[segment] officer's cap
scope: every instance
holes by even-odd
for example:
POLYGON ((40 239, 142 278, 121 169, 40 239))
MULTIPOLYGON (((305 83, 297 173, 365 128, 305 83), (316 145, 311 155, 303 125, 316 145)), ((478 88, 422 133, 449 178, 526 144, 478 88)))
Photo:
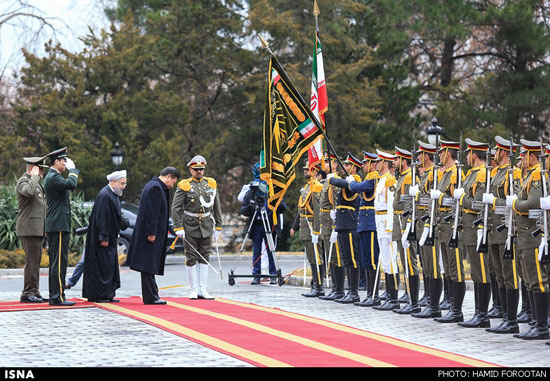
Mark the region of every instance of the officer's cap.
POLYGON ((467 145, 467 147, 466 151, 474 150, 479 151, 487 152, 488 151, 490 147, 488 143, 486 143, 475 141, 469 138, 466 138, 465 141, 467 145))
POLYGON ((423 142, 419 140, 418 139, 419 150, 418 148, 417 153, 424 152, 430 154, 435 154, 437 150, 436 146, 432 145, 433 144, 423 142))
POLYGON ((50 167, 46 164, 46 160, 47 156, 43 156, 41 157, 24 157, 23 160, 28 164, 36 165, 42 168, 48 168, 50 167))
POLYGON ((347 155, 346 160, 345 158, 344 162, 347 163, 357 166, 359 168, 361 168, 362 164, 361 160, 357 159, 355 156, 348 152, 347 155))
POLYGON ((55 160, 67 157, 68 149, 68 147, 65 147, 58 149, 49 153, 49 154, 46 156, 50 158, 51 163, 53 163, 55 160))
POLYGON ((460 142, 448 141, 440 140, 440 151, 447 149, 451 149, 460 150, 460 142))
POLYGON ((520 144, 521 142, 522 148, 527 152, 532 152, 530 151, 538 152, 536 151, 540 152, 541 150, 541 143, 537 141, 531 141, 524 139, 520 139, 520 144))
POLYGON ((188 162, 187 166, 193 169, 199 169, 203 168, 204 169, 207 163, 205 158, 203 156, 199 155, 198 155, 194 157, 193 157, 189 163, 188 162))
POLYGON ((412 154, 410 151, 400 148, 396 146, 395 149, 395 156, 397 157, 401 157, 405 159, 412 160, 412 154))
POLYGON ((368 161, 376 161, 378 160, 378 156, 377 154, 364 151, 363 150, 364 158, 362 162, 365 163, 368 161))
POLYGON ((377 149, 378 158, 381 160, 384 160, 393 161, 395 157, 395 155, 377 149))
MULTIPOLYGON (((496 147, 503 150, 510 151, 510 140, 505 139, 500 136, 497 135, 495 138, 496 143, 496 147)), ((514 152, 515 152, 520 145, 515 143, 514 143, 512 148, 514 152)))

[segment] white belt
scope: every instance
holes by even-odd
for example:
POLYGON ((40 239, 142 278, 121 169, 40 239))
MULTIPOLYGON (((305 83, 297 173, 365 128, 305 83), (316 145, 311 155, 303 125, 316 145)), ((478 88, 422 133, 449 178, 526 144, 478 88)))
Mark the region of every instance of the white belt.
POLYGON ((184 209, 184 214, 188 215, 188 216, 200 218, 206 217, 210 216, 211 213, 210 212, 202 213, 195 213, 189 212, 185 210, 184 209))

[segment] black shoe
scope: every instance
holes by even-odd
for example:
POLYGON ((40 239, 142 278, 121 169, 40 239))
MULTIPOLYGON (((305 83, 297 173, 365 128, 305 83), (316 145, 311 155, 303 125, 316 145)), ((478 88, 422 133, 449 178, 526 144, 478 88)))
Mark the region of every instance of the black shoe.
POLYGON ((168 303, 166 301, 161 299, 158 299, 152 302, 144 302, 144 304, 149 305, 164 305, 168 303))
POLYGON ((43 298, 35 296, 31 296, 25 297, 21 296, 20 301, 22 303, 44 303, 45 301, 43 298))
POLYGON ((397 300, 401 303, 409 303, 410 299, 409 300, 409 296, 407 292, 406 292, 397 300))
POLYGON ((496 318, 501 318, 503 317, 503 313, 501 308, 500 306, 496 306, 492 308, 491 308, 487 314, 487 317, 491 319, 496 318))
POLYGON ((319 296, 319 299, 324 300, 331 300, 331 301, 342 298, 346 295, 345 294, 343 291, 333 291, 335 292, 331 292, 329 295, 325 296, 319 296))
POLYGON ((513 336, 524 340, 535 340, 550 339, 550 335, 549 331, 547 327, 543 328, 542 327, 534 326, 526 332, 518 335, 513 336))
POLYGON ((490 331, 487 328, 487 332, 488 331, 492 333, 503 334, 512 334, 519 333, 519 326, 517 322, 517 321, 512 322, 508 321, 505 321, 504 323, 490 331))
POLYGON ((51 301, 50 300, 49 305, 56 306, 72 306, 76 304, 76 302, 70 301, 51 301))
POLYGON ((435 310, 431 308, 429 306, 425 308, 425 309, 418 313, 414 313, 410 316, 417 318, 422 318, 426 319, 431 318, 437 318, 442 316, 440 310, 435 310))
POLYGON ((443 317, 436 318, 433 320, 439 323, 460 323, 464 321, 463 315, 461 311, 451 310, 443 317))
POLYGON ((307 297, 317 297, 324 296, 325 294, 324 290, 320 288, 314 288, 308 293, 301 294, 302 296, 307 297))
POLYGON ((404 315, 405 314, 410 314, 417 313, 421 312, 421 308, 419 305, 413 306, 412 304, 408 304, 403 307, 395 310, 393 310, 393 312, 404 315))
POLYGON ((485 313, 481 314, 481 313, 477 315, 476 319, 472 319, 466 322, 464 322, 458 323, 459 326, 467 328, 486 328, 490 327, 490 320, 485 313))
POLYGON ((377 310, 384 311, 390 311, 401 308, 400 307, 400 305, 398 301, 396 300, 387 299, 384 303, 378 306, 374 306, 373 308, 377 310))
POLYGON ((450 310, 452 306, 451 302, 448 300, 444 299, 440 304, 439 308, 441 309, 439 310, 450 310))
POLYGON ((251 285, 256 285, 260 284, 261 280, 259 276, 255 276, 251 282, 251 285))
POLYGON ((360 301, 360 298, 356 291, 350 291, 342 298, 335 300, 337 302, 344 304, 353 304, 360 301))

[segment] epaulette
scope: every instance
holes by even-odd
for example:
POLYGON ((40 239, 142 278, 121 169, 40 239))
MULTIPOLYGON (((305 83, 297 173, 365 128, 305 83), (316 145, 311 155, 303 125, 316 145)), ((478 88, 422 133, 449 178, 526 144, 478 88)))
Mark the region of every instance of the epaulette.
POLYGON ((477 174, 476 178, 476 182, 479 182, 484 183, 486 180, 486 171, 481 168, 480 168, 477 174))
POLYGON ((412 184, 412 174, 413 173, 409 172, 405 175, 404 181, 403 179, 403 184, 406 185, 412 184))
POLYGON ((540 181, 541 179, 541 169, 539 165, 538 167, 534 169, 530 177, 531 181, 540 181))
POLYGON ((513 179, 516 180, 520 180, 522 178, 522 174, 521 169, 513 167, 513 179))
POLYGON ((188 191, 191 189, 191 184, 192 178, 187 178, 189 179, 185 179, 181 180, 178 184, 178 187, 182 190, 187 192, 188 191))
POLYGON ((312 192, 316 193, 320 193, 321 192, 323 188, 323 184, 316 180, 312 183, 312 192))
POLYGON ((365 178, 365 180, 370 180, 377 179, 379 177, 377 172, 375 171, 373 172, 369 172, 365 178))
POLYGON ((385 186, 388 188, 389 188, 396 185, 396 181, 395 177, 390 175, 391 176, 388 176, 385 182, 385 186))
POLYGON ((352 175, 354 178, 356 182, 361 182, 361 179, 359 175, 357 174, 352 175))
POLYGON ((215 179, 208 177, 204 177, 205 180, 207 180, 209 188, 216 189, 217 187, 217 183, 215 179))
POLYGON ((493 177, 495 176, 497 172, 500 168, 498 167, 496 167, 492 169, 491 172, 490 176, 493 177))

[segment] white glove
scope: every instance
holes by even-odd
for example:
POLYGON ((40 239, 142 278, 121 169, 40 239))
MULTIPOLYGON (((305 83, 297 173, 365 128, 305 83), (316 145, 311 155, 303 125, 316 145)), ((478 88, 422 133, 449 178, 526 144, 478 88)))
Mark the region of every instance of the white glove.
POLYGON ((410 246, 410 242, 408 241, 408 237, 411 227, 411 222, 408 222, 405 229, 403 235, 402 233, 401 242, 403 247, 406 251, 410 246))
POLYGON ((416 197, 419 192, 419 187, 418 185, 414 185, 409 188, 409 195, 415 197, 416 197))
POLYGON ((327 181, 334 177, 335 175, 335 173, 329 173, 326 178, 327 180, 327 181))
POLYGON ((546 196, 548 197, 541 197, 540 200, 540 205, 541 209, 545 210, 549 210, 550 208, 550 196, 546 196))
POLYGON ((312 243, 316 245, 317 244, 318 244, 319 239, 319 235, 314 233, 311 233, 312 243))
POLYGON ((185 237, 185 233, 184 229, 179 230, 175 231, 176 234, 179 238, 184 239, 185 237))
POLYGON ((441 191, 432 189, 431 191, 430 189, 430 198, 433 199, 439 199, 442 193, 441 191))
POLYGON ((216 241, 217 241, 220 235, 220 231, 218 230, 214 230, 213 233, 213 240, 216 241))
POLYGON ((511 196, 506 196, 506 205, 508 208, 512 208, 513 206, 514 201, 517 199, 517 195, 513 195, 511 196))
POLYGON ((484 193, 483 196, 483 203, 487 204, 491 204, 492 205, 495 199, 495 196, 493 194, 489 193, 484 193))
POLYGON ((480 245, 483 238, 483 229, 479 228, 477 230, 477 242, 476 251, 479 250, 480 245))
POLYGON ((346 177, 346 181, 348 184, 352 184, 351 183, 356 181, 354 177, 351 175, 350 175, 346 177))
POLYGON ((548 250, 548 248, 546 245, 546 240, 544 236, 543 236, 540 243, 538 250, 538 260, 541 261, 542 257, 545 253, 545 250, 548 250))
POLYGON ((330 236, 330 240, 329 238, 330 243, 335 243, 337 242, 337 238, 338 234, 336 231, 332 231, 331 235, 330 236))
POLYGON ((455 200, 460 200, 460 199, 464 193, 464 188, 456 188, 453 192, 453 196, 455 200))
POLYGON ((333 220, 337 219, 336 218, 336 210, 334 209, 333 208, 330 212, 330 218, 333 220))
POLYGON ((75 163, 70 158, 66 157, 65 159, 66 165, 66 169, 69 170, 75 169, 75 163))
POLYGON ((419 245, 422 246, 424 246, 426 240, 429 234, 429 226, 425 226, 423 230, 423 232, 419 241, 419 245))

